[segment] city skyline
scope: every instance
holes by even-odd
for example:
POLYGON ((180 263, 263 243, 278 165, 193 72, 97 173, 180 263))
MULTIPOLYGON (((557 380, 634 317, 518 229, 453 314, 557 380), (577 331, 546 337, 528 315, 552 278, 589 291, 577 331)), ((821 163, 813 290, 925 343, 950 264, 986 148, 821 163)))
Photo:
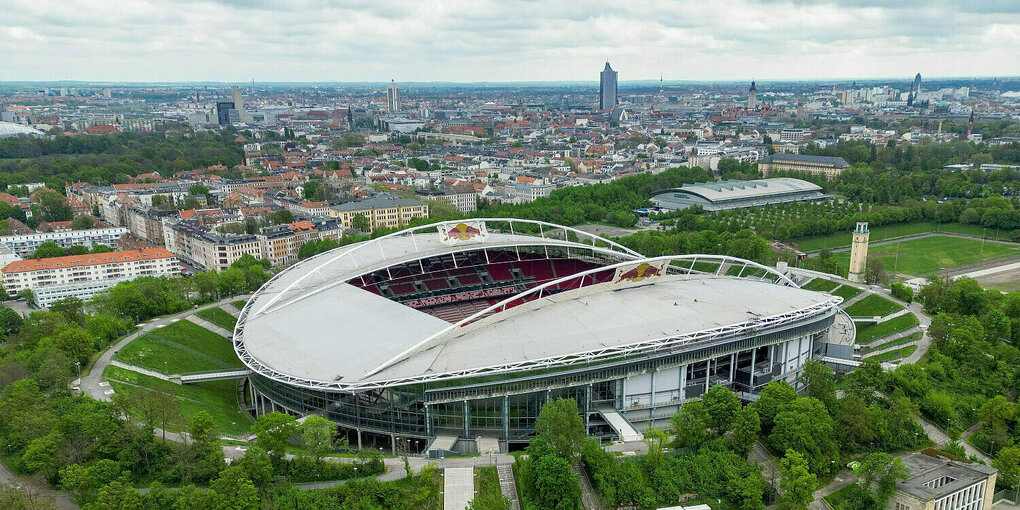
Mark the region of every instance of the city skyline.
POLYGON ((543 82, 591 80, 591 70, 608 59, 630 79, 713 81, 745 80, 753 75, 759 82, 816 79, 909 77, 919 70, 929 76, 1020 76, 1020 61, 1011 53, 1020 41, 1020 5, 1013 2, 954 3, 902 2, 890 7, 868 0, 851 3, 817 3, 744 0, 712 5, 685 2, 645 3, 638 5, 547 5, 525 2, 424 4, 401 8, 381 2, 341 7, 310 1, 284 6, 260 2, 243 5, 225 1, 178 5, 109 2, 79 10, 44 1, 29 3, 15 0, 6 8, 7 26, 0 28, 0 49, 7 57, 0 64, 0 81, 42 81, 65 80, 136 82, 246 81, 285 82, 384 82, 396 74, 418 82, 543 82))

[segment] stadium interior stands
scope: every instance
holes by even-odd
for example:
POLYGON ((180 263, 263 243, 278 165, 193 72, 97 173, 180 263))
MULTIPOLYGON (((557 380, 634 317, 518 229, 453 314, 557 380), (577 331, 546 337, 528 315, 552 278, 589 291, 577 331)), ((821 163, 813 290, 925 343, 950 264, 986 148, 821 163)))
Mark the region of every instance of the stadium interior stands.
MULTIPOLYGON (((452 323, 477 313, 511 295, 544 283, 599 267, 599 264, 544 252, 534 253, 486 250, 458 253, 453 256, 437 257, 391 267, 348 281, 352 285, 402 303, 452 323)), ((550 293, 579 287, 580 279, 569 281, 551 288, 550 293)), ((595 274, 596 283, 609 282, 613 276, 613 269, 595 274)))

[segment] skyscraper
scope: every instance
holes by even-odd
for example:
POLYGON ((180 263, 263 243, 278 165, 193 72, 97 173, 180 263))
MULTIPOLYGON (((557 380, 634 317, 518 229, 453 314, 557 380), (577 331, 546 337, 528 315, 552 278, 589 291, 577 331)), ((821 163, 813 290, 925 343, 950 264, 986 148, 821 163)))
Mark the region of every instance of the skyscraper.
POLYGON ((237 112, 239 118, 241 123, 247 123, 247 119, 246 114, 243 107, 243 99, 240 90, 238 86, 231 86, 231 92, 234 108, 237 112))
POLYGON ((748 110, 752 110, 752 111, 756 109, 756 87, 755 82, 756 81, 752 80, 748 93, 748 98, 746 108, 748 110))
POLYGON ((387 113, 397 113, 400 109, 399 89, 391 78, 391 83, 387 89, 387 113))
POLYGON ((611 68, 607 60, 604 70, 600 74, 600 85, 599 110, 605 110, 614 108, 618 102, 617 95, 617 77, 618 73, 611 68))
POLYGON ((907 106, 913 106, 918 99, 918 95, 921 89, 921 74, 917 73, 912 84, 910 92, 908 95, 907 106))

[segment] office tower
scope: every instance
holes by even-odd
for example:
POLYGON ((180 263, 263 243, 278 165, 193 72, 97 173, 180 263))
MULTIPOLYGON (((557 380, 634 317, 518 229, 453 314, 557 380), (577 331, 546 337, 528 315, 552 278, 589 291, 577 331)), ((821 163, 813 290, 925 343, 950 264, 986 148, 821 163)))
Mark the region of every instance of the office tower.
POLYGON ((917 73, 912 84, 910 92, 908 96, 907 106, 912 106, 917 101, 919 93, 921 89, 921 74, 917 73))
POLYGON ((599 110, 606 110, 614 108, 618 101, 617 94, 618 73, 611 68, 607 60, 604 70, 600 74, 600 85, 599 110))
POLYGON ((246 116, 243 106, 243 101, 240 89, 236 86, 232 86, 231 91, 234 108, 237 112, 240 122, 244 122, 247 123, 246 116))
POLYGON ((866 264, 870 233, 868 227, 868 222, 857 222, 856 227, 853 233, 849 269, 848 280, 852 282, 861 283, 864 281, 864 274, 866 270, 866 264))
POLYGON ((230 101, 218 101, 216 105, 217 121, 220 126, 227 126, 232 124, 234 118, 239 123, 239 115, 235 107, 235 103, 230 101))
POLYGON ((755 82, 756 81, 752 80, 748 93, 748 97, 747 102, 746 109, 752 111, 756 109, 756 87, 755 82))
POLYGON ((387 89, 387 113, 395 113, 400 111, 400 105, 399 90, 392 79, 387 89))

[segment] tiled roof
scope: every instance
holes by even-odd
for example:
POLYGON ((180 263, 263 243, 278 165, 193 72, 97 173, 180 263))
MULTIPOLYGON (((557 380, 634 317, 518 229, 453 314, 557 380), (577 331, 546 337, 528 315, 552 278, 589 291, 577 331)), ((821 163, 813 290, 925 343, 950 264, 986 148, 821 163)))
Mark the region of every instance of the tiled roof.
POLYGON ((162 259, 175 257, 172 253, 163 248, 149 248, 149 249, 121 251, 106 253, 24 260, 12 262, 2 269, 4 274, 71 267, 81 267, 144 260, 162 259))

